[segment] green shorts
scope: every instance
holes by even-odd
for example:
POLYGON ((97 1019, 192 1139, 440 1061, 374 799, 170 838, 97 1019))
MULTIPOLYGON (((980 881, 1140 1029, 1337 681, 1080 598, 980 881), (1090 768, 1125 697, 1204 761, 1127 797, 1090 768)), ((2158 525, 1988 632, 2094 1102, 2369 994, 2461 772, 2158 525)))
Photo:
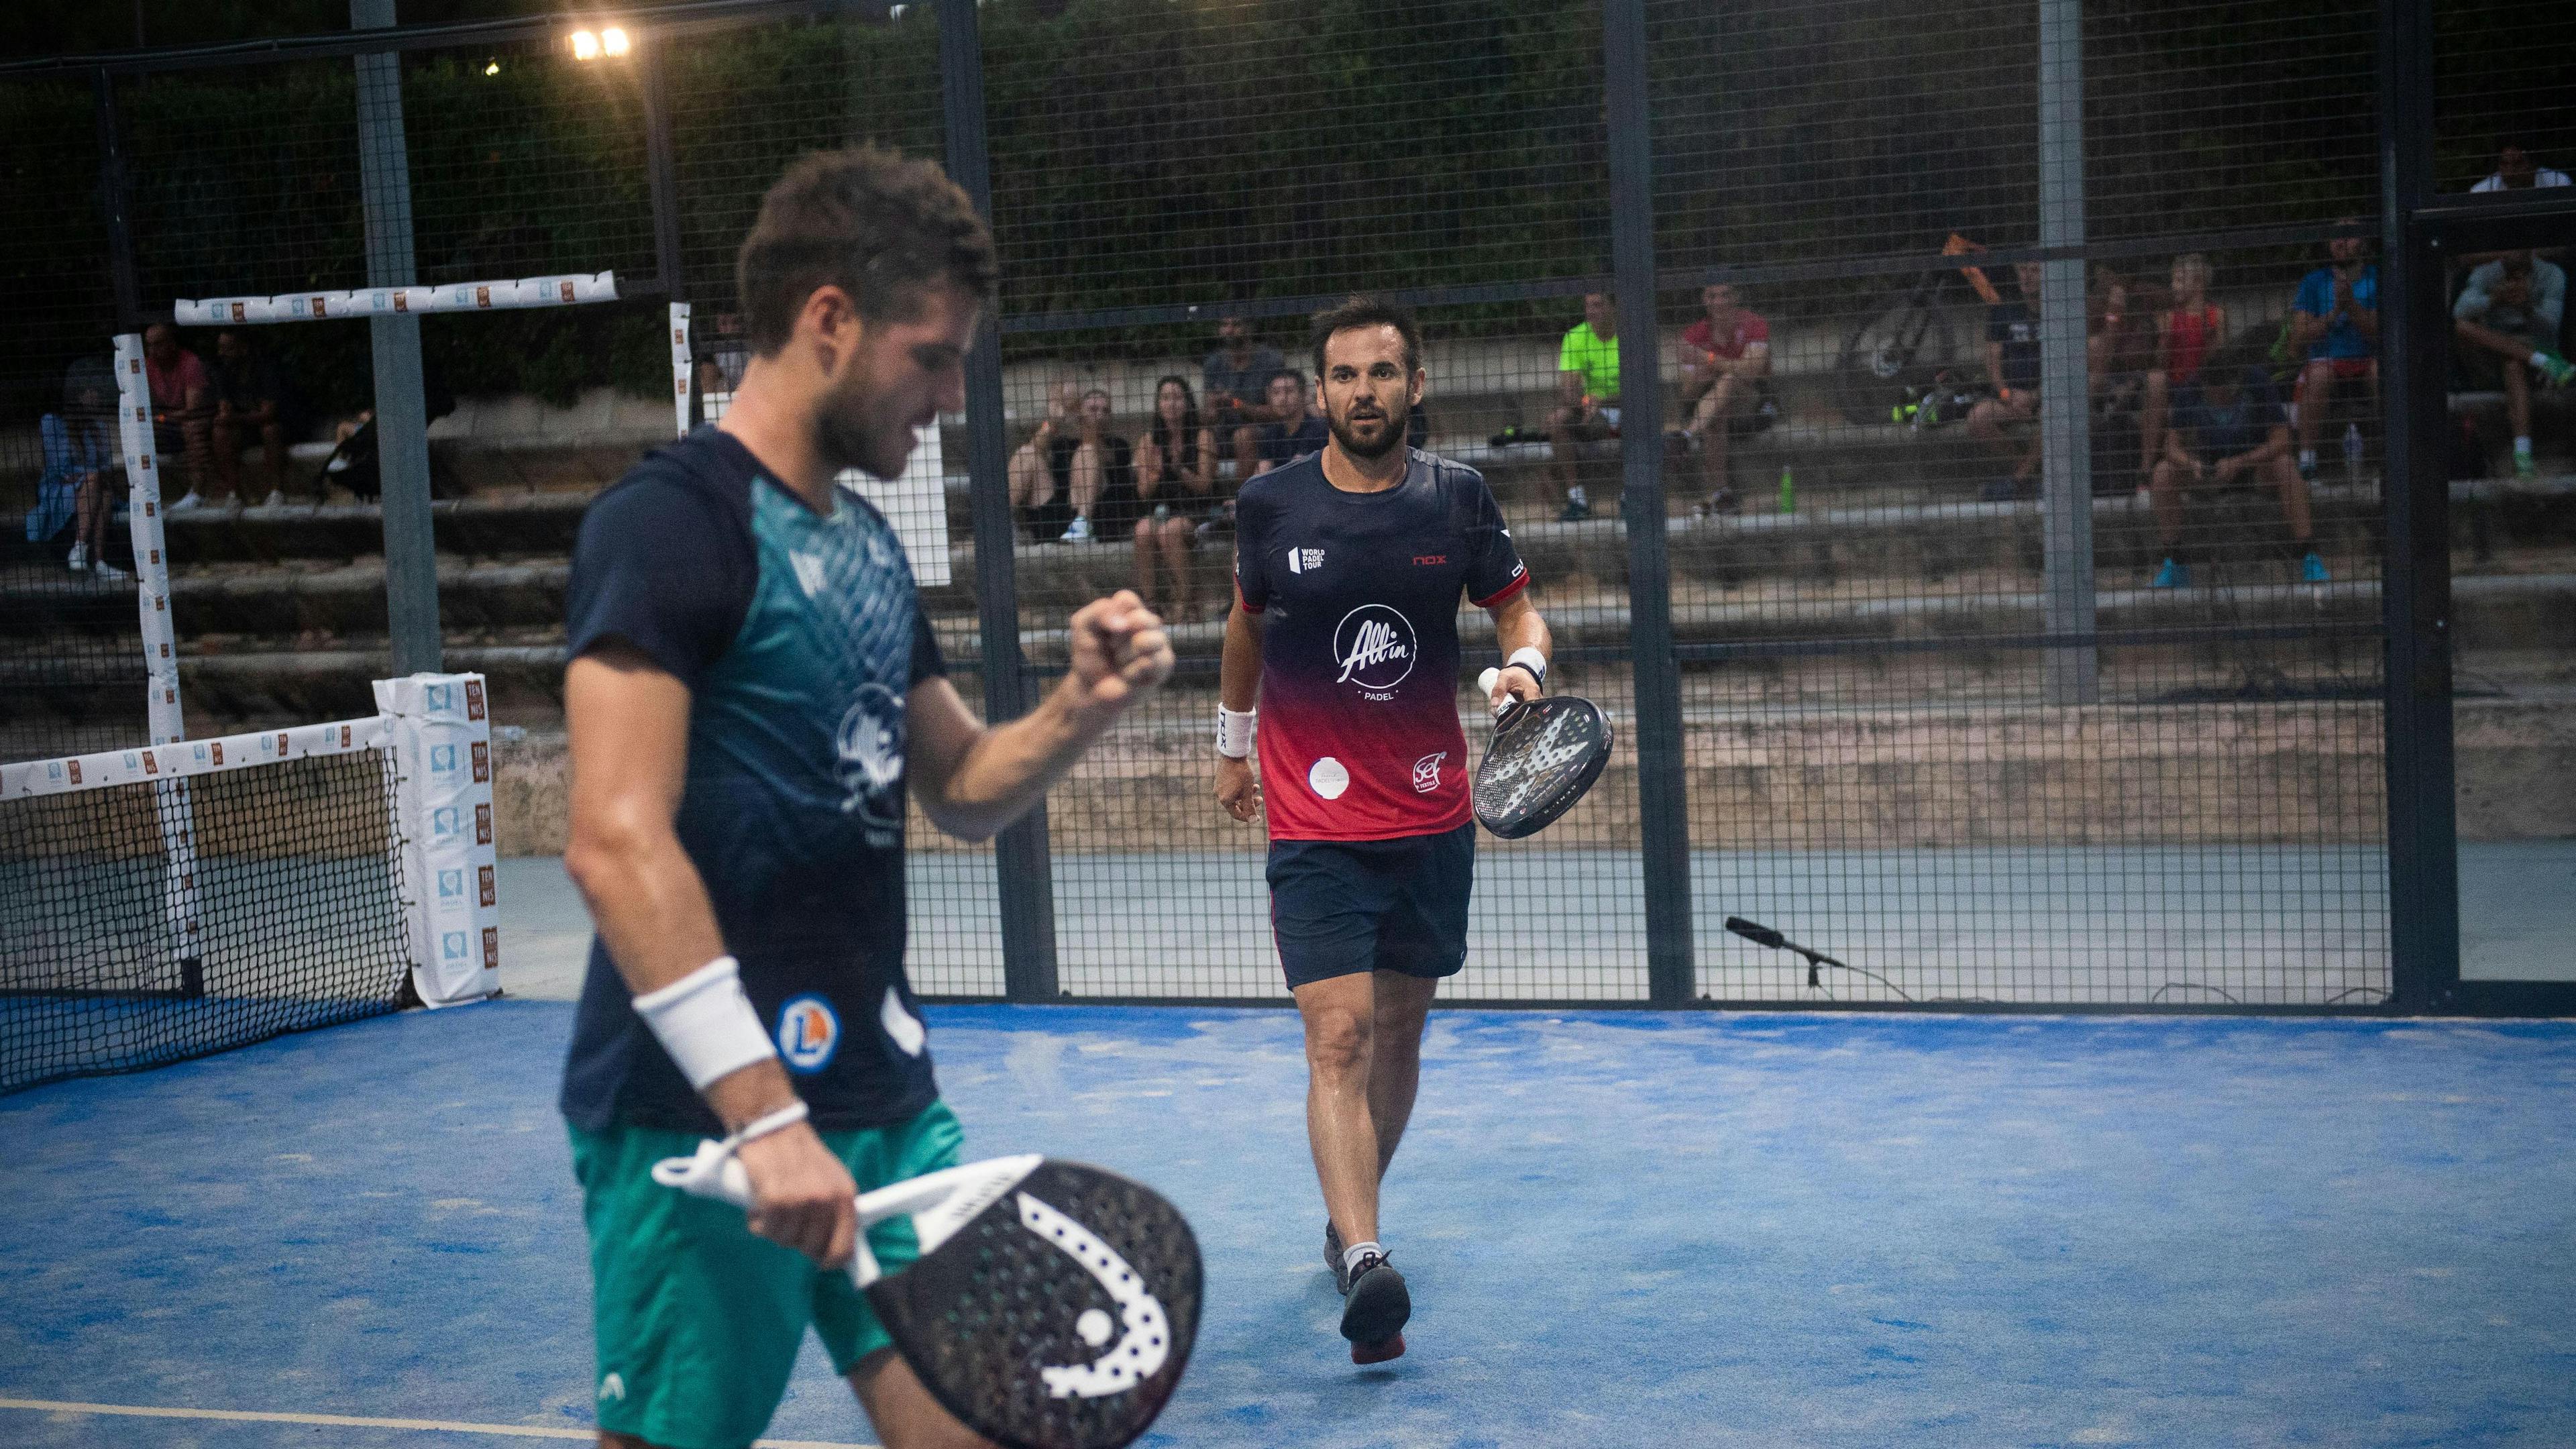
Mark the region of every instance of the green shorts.
MULTIPOLYGON (((598 1426, 671 1449, 741 1449, 760 1436, 783 1395, 809 1323, 817 1330, 837 1372, 844 1373, 891 1340, 843 1269, 823 1270, 798 1252, 751 1234, 741 1209, 660 1186, 649 1175, 656 1160, 693 1154, 700 1139, 694 1133, 621 1126, 600 1134, 570 1128, 575 1173, 582 1189, 594 1285, 598 1426)), ((909 1121, 881 1129, 824 1132, 822 1138, 865 1191, 958 1164, 963 1131, 945 1103, 935 1102, 909 1121)), ((882 1267, 891 1270, 915 1260, 919 1249, 909 1220, 899 1217, 870 1228, 867 1241, 882 1267)))

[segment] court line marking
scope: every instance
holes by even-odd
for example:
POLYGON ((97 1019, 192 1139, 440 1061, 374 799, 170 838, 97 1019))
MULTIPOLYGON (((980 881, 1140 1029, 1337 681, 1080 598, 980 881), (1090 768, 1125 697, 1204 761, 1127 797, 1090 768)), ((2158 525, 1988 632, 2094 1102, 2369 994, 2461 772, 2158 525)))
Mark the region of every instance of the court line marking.
MULTIPOLYGON (((75 1414, 370 1428, 531 1438, 595 1440, 596 1429, 550 1426, 490 1424, 437 1420, 354 1416, 310 1413, 132 1406, 0 1397, 0 1409, 75 1414)), ((754 1449, 879 1449, 876 1445, 834 1442, 763 1439, 755 1442, 754 1449)))

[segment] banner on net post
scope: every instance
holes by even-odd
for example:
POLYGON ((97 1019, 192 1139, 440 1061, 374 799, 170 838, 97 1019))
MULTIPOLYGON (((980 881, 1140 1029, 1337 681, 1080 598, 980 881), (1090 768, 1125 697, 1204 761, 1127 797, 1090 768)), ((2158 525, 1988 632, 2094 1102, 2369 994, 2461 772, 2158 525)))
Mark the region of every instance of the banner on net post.
POLYGON ((677 418, 677 435, 684 438, 689 432, 693 398, 693 365, 690 331, 692 304, 684 302, 669 303, 671 349, 677 418))
POLYGON ((481 1001, 500 990, 496 854, 493 832, 493 768, 485 680, 480 674, 421 674, 373 682, 374 694, 387 723, 399 778, 393 809, 402 838, 404 886, 413 904, 409 920, 415 990, 433 1008, 481 1001))
POLYGON ((129 529, 134 561, 147 687, 147 720, 154 744, 180 740, 185 734, 178 693, 174 632, 169 609, 169 582, 151 401, 140 334, 120 334, 113 340, 114 370, 118 391, 120 444, 129 486, 129 529))

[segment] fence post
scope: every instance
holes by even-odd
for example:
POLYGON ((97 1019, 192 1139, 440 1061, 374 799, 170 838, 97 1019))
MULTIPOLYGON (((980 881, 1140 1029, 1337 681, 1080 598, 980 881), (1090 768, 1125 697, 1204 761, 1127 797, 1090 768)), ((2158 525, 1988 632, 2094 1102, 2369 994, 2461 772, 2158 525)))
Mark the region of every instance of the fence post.
POLYGON ((119 333, 139 333, 143 325, 141 293, 129 221, 130 202, 112 74, 102 67, 93 74, 100 162, 100 204, 107 234, 108 258, 119 333))
MULTIPOLYGON (((370 318, 375 423, 382 485, 381 500, 392 673, 439 672, 442 664, 419 318, 405 313, 370 318)), ((398 52, 355 56, 359 142, 369 287, 413 286, 417 279, 398 52)), ((395 0, 349 0, 352 29, 385 28, 395 24, 395 0)))
POLYGON ((1663 453, 1654 235, 1652 138, 1647 103, 1646 26, 1643 0, 1604 0, 1604 55, 1622 416, 1623 518, 1627 541, 1643 881, 1647 922, 1649 1001, 1660 1007, 1683 1007, 1696 996, 1689 852, 1678 672, 1673 646, 1665 496, 1661 471, 1663 453))
POLYGON ((639 78, 647 154, 649 201, 652 217, 657 271, 667 302, 678 303, 688 300, 682 282, 681 236, 666 75, 657 35, 648 34, 641 49, 639 78))
POLYGON ((2381 607, 2386 639, 2383 719, 2388 829, 2392 1009, 2405 1013, 2449 1009, 2460 977, 2452 659, 2447 626, 2451 603, 2447 456, 2447 320, 2442 256, 2414 218, 2432 194, 2432 41, 2429 9, 2411 0, 2380 0, 2380 335, 2386 543, 2381 607))
MULTIPOLYGON (((2079 255, 2044 261, 2038 324, 2041 340, 2045 628, 2052 636, 2092 636, 2096 615, 2092 511, 2089 372, 2086 348, 2086 264, 2079 255)), ((2040 0, 2038 53, 2040 241, 2047 248, 2080 248, 2086 241, 2081 0, 2040 0)), ((2043 650, 2044 698, 2053 705, 2092 704, 2099 699, 2098 650, 2090 643, 2043 650)))
MULTIPOLYGON (((1018 717, 1029 709, 1028 683, 1020 647, 1014 552, 1015 530, 1008 493, 998 316, 987 313, 965 361, 968 454, 985 713, 994 722, 1018 717)), ((1045 1001, 1059 994, 1046 808, 1042 800, 996 839, 996 863, 1006 996, 1013 1001, 1045 1001)), ((989 223, 993 215, 978 23, 974 0, 944 0, 938 4, 940 61, 948 172, 989 223)))

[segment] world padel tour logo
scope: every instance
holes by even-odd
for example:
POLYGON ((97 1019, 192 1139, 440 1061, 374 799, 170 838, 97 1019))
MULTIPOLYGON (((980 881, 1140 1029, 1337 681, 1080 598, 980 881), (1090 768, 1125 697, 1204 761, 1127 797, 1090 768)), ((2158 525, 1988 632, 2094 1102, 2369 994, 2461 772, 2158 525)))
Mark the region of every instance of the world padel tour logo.
POLYGON ((1336 627, 1333 650, 1340 671, 1335 683, 1352 683, 1374 696, 1382 697, 1408 676, 1418 655, 1413 627, 1402 613, 1384 604, 1369 603, 1351 610, 1336 627))
POLYGON ((837 1017, 827 1000, 818 995, 808 994, 793 998, 782 1007, 777 1036, 781 1056, 791 1070, 808 1074, 822 1070, 834 1056, 840 1032, 837 1017))

